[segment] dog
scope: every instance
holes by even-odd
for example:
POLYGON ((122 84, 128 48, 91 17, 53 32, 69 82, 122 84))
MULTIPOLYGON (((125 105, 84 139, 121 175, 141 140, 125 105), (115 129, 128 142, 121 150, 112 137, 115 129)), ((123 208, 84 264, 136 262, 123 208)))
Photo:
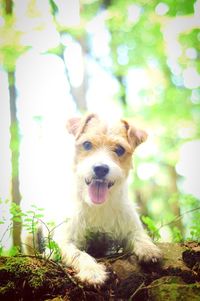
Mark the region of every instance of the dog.
POLYGON ((67 125, 68 132, 73 135, 75 146, 74 166, 75 188, 73 200, 75 203, 74 215, 66 224, 56 240, 61 250, 62 260, 66 265, 71 267, 76 271, 78 279, 82 282, 86 282, 91 285, 102 285, 108 277, 108 274, 105 267, 102 263, 98 263, 91 255, 84 251, 87 241, 87 231, 108 233, 115 239, 122 242, 126 239, 126 246, 129 251, 135 253, 140 262, 158 262, 162 257, 161 252, 144 230, 138 214, 135 209, 133 204, 128 199, 128 190, 127 179, 132 166, 132 156, 134 151, 137 146, 146 140, 147 136, 146 132, 136 128, 127 121, 121 120, 114 124, 109 125, 96 114, 89 114, 81 118, 77 117, 69 119, 67 125))

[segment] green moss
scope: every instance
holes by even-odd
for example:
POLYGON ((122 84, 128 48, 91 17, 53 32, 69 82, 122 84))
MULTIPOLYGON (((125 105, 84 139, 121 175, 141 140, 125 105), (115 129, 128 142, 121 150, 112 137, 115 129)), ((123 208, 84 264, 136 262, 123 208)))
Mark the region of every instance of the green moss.
POLYGON ((152 283, 151 282, 151 286, 149 290, 149 300, 152 301, 158 301, 162 300, 175 301, 179 300, 186 301, 199 301, 200 299, 200 286, 198 283, 190 284, 186 284, 180 277, 176 276, 165 276, 161 278, 156 280, 152 283))
POLYGON ((37 268, 33 273, 32 271, 32 276, 30 280, 29 281, 29 285, 33 288, 37 288, 41 286, 42 286, 46 276, 47 270, 45 267, 41 267, 37 268))
POLYGON ((14 273, 16 277, 21 276, 23 274, 27 274, 30 270, 27 265, 28 261, 27 258, 21 257, 8 257, 6 261, 4 267, 4 269, 11 273, 14 273))
POLYGON ((0 287, 0 296, 4 296, 5 295, 9 292, 15 289, 15 285, 13 281, 10 281, 4 285, 0 287))
POLYGON ((42 300, 40 296, 44 296, 53 294, 53 296, 58 292, 65 292, 67 286, 71 286, 71 282, 62 270, 56 264, 52 264, 51 261, 41 260, 37 258, 33 257, 26 257, 0 257, 0 300, 19 300, 31 300, 29 301, 42 300))
POLYGON ((0 268, 1 272, 4 272, 4 276, 6 274, 12 274, 15 279, 21 279, 25 277, 28 281, 30 287, 35 288, 41 287, 45 279, 45 276, 47 272, 47 268, 44 266, 39 266, 35 264, 35 261, 29 258, 23 257, 8 257, 7 259, 6 257, 4 264, 0 268))

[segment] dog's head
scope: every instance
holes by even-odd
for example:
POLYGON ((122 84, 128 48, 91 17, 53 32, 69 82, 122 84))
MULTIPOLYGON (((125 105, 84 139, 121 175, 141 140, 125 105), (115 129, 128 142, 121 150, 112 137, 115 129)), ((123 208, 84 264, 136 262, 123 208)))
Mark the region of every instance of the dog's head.
POLYGON ((94 113, 82 118, 72 118, 68 121, 67 126, 69 133, 73 134, 75 138, 76 151, 75 158, 75 170, 78 180, 79 189, 81 193, 86 194, 85 201, 91 204, 101 204, 108 200, 112 190, 123 182, 127 177, 132 165, 132 155, 134 150, 138 145, 146 140, 147 134, 143 131, 137 129, 124 120, 122 120, 111 126, 109 126, 94 113))

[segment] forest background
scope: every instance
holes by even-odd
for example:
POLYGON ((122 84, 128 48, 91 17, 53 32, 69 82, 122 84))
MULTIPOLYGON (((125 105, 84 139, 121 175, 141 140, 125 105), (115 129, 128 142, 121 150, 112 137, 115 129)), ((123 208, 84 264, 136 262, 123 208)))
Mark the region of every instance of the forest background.
POLYGON ((200 159, 200 60, 200 1, 189 0, 139 1, 119 0, 88 0, 74 1, 46 0, 42 1, 32 0, 21 1, 1 0, 0 5, 0 250, 4 251, 12 246, 20 246, 21 221, 24 217, 26 223, 31 220, 27 215, 39 211, 36 217, 57 220, 61 220, 62 213, 71 208, 67 196, 72 183, 69 171, 71 147, 71 140, 67 136, 65 126, 68 117, 87 112, 96 112, 110 118, 127 118, 147 130, 149 137, 147 142, 139 147, 134 157, 134 169, 129 179, 130 198, 137 203, 143 221, 155 239, 165 241, 199 240, 200 234, 200 159))

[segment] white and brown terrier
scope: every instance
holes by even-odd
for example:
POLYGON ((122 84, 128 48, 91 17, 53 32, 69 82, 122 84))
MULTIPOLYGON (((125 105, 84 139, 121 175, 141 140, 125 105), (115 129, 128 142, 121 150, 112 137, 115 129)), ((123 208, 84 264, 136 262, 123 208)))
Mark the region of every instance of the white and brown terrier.
POLYGON ((110 126, 93 113, 82 118, 73 118, 69 120, 67 126, 69 133, 73 134, 75 142, 74 174, 75 178, 75 194, 74 199, 76 207, 73 218, 69 220, 57 241, 61 250, 63 262, 75 270, 79 279, 93 285, 103 284, 108 276, 104 265, 96 262, 94 258, 84 251, 84 247, 86 243, 87 231, 94 231, 111 234, 113 238, 119 241, 126 239, 128 249, 136 254, 139 260, 143 262, 157 262, 161 257, 161 253, 144 230, 133 204, 128 199, 127 177, 132 166, 132 155, 135 149, 138 145, 146 140, 147 135, 144 131, 137 129, 124 120, 122 120, 111 126, 110 126))

